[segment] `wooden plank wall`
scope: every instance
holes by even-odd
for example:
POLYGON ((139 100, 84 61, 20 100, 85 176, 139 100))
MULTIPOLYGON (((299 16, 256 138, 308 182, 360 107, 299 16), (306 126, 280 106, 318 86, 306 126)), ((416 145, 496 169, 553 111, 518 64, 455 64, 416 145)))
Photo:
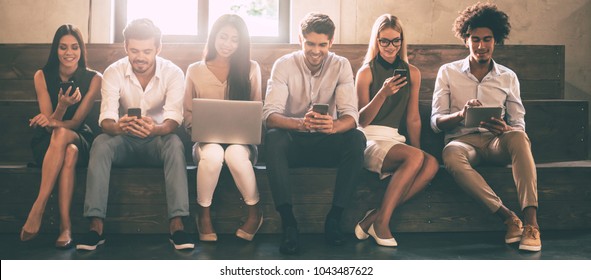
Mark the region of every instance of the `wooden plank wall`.
MULTIPOLYGON (((562 99, 564 95, 564 46, 528 45, 508 45, 504 46, 496 46, 494 57, 497 62, 507 66, 515 71, 520 80, 523 99, 562 99)), ((51 46, 47 44, 0 44, 0 99, 9 100, 35 99, 34 89, 32 79, 34 72, 45 64, 51 46)), ((462 45, 409 45, 409 61, 420 69, 422 73, 422 84, 420 92, 420 99, 431 100, 435 79, 439 68, 442 64, 464 58, 468 55, 468 50, 462 45)), ((252 59, 257 61, 261 67, 263 84, 263 93, 273 64, 276 59, 285 54, 299 49, 299 45, 287 44, 252 44, 252 59)), ((102 73, 108 65, 125 56, 122 44, 88 44, 88 65, 102 73)), ((164 44, 161 56, 171 60, 185 71, 190 64, 200 59, 204 44, 164 44)), ((367 46, 359 44, 350 44, 344 45, 334 44, 331 50, 337 54, 348 58, 355 73, 361 65, 367 46)))

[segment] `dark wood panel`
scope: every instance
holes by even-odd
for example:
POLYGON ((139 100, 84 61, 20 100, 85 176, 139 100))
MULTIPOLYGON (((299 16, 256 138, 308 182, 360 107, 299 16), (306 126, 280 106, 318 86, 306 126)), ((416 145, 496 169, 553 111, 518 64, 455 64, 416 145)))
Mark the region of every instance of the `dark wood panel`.
MULTIPOLYGON (((522 45, 495 46, 495 60, 500 63, 514 70, 520 79, 523 99, 539 99, 543 98, 560 99, 564 98, 564 46, 522 45)), ((18 99, 35 98, 31 94, 32 84, 18 88, 23 84, 22 80, 31 81, 35 71, 45 64, 50 46, 46 44, 29 44, 25 45, 13 44, 0 45, 0 80, 6 80, 1 88, 8 90, 7 95, 0 91, 0 98, 4 99, 13 98, 22 94, 18 99)), ((420 69, 423 77, 423 86, 421 90, 421 99, 430 99, 436 75, 439 67, 445 63, 465 58, 468 54, 467 49, 460 45, 409 45, 409 61, 420 69)), ((288 44, 252 44, 251 58, 257 61, 261 67, 263 92, 265 92, 267 82, 272 66, 276 59, 287 53, 298 50, 300 45, 288 44)), ((88 65, 102 73, 108 65, 125 56, 122 44, 88 44, 88 65)), ((162 51, 161 56, 175 62, 184 72, 191 63, 201 59, 204 44, 165 44, 162 51)), ((355 74, 360 67, 367 48, 366 44, 335 44, 332 49, 335 53, 348 58, 355 74)))
MULTIPOLYGON (((502 230, 503 225, 481 205, 462 191, 442 168, 428 188, 396 211, 392 219, 392 226, 395 231, 447 231, 502 230)), ((107 225, 110 232, 142 232, 147 233, 166 232, 167 226, 165 193, 163 189, 163 176, 160 170, 155 168, 128 168, 112 170, 107 225)), ((567 167, 546 165, 538 168, 538 189, 540 205, 539 220, 545 229, 591 228, 591 187, 588 183, 591 179, 591 165, 582 163, 567 167)), ((294 192, 294 209, 303 232, 321 232, 325 216, 329 210, 332 199, 332 192, 336 170, 328 168, 315 169, 307 168, 291 169, 290 178, 302 187, 294 192)), ((0 232, 17 231, 24 221, 38 191, 40 171, 34 168, 1 168, 0 173, 0 232)), ((232 233, 245 219, 246 209, 228 171, 224 170, 214 197, 212 209, 216 229, 223 233, 232 233)), ((378 207, 389 179, 380 182, 375 174, 365 172, 363 183, 356 191, 350 208, 345 211, 343 228, 350 232, 367 209, 378 207)), ((478 169, 508 207, 519 213, 517 199, 510 167, 483 167, 478 169)), ((256 172, 261 198, 260 204, 265 214, 265 224, 260 232, 279 232, 280 222, 274 207, 265 171, 257 168, 256 172)), ((88 222, 82 217, 85 186, 85 172, 81 169, 78 173, 71 213, 76 232, 85 232, 88 222)), ((57 230, 60 221, 55 193, 48 203, 43 226, 44 231, 57 230)), ((196 213, 195 168, 188 170, 191 213, 196 213)), ((194 230, 193 218, 187 218, 187 228, 194 230)))
MULTIPOLYGON (((532 148, 536 162, 567 161, 587 159, 588 135, 588 103, 584 101, 573 101, 557 100, 541 101, 525 100, 524 104, 526 111, 526 130, 532 142, 532 148)), ((28 119, 39 113, 37 103, 33 101, 0 101, 0 109, 6 117, 0 118, 0 126, 5 128, 5 134, 11 137, 3 137, 0 141, 0 163, 4 164, 15 163, 25 163, 33 160, 29 145, 34 130, 28 127, 28 119)), ((435 134, 430 127, 431 101, 421 101, 419 107, 422 125, 421 142, 424 150, 440 159, 443 146, 443 133, 435 134)), ((179 128, 176 132, 184 143, 187 162, 191 163, 192 159, 190 155, 192 144, 189 137, 183 129, 179 128)), ((96 131, 100 131, 97 122, 100 107, 97 101, 87 123, 96 131)), ((264 161, 265 156, 261 152, 260 160, 264 161)))

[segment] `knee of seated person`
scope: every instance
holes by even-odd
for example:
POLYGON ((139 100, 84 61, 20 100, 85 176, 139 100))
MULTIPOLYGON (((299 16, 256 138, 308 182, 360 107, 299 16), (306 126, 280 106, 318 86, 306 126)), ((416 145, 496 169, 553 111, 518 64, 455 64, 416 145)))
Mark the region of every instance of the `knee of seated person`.
POLYGON ((53 129, 51 137, 51 144, 61 144, 65 142, 65 136, 66 136, 69 129, 62 127, 57 127, 53 129))
POLYGON ((525 132, 521 130, 515 130, 506 132, 505 133, 504 137, 503 135, 504 140, 509 142, 510 143, 518 143, 520 142, 529 144, 530 142, 529 138, 525 132))
POLYGON ((410 156, 406 157, 405 161, 410 167, 414 169, 418 169, 422 167, 423 163, 425 162, 425 158, 424 153, 420 150, 416 149, 416 151, 414 151, 408 154, 410 156))
POLYGON ((112 151, 115 148, 110 146, 109 140, 113 137, 107 134, 100 134, 100 135, 96 137, 92 144, 90 153, 91 153, 90 159, 100 156, 106 155, 112 151))
POLYGON ((224 155, 224 160, 225 160, 227 164, 232 164, 233 162, 249 160, 250 153, 248 147, 243 145, 231 145, 226 148, 224 155))
POLYGON ((196 158, 198 162, 204 161, 213 162, 220 164, 223 164, 224 158, 224 150, 222 146, 218 144, 198 144, 201 146, 194 150, 195 154, 195 158, 196 158))
POLYGON ((265 140, 264 145, 266 148, 277 147, 283 147, 287 145, 288 143, 289 135, 287 131, 281 129, 277 129, 273 128, 272 129, 268 129, 265 134, 265 140))
POLYGON ((359 148, 363 151, 365 149, 367 140, 364 134, 364 133, 357 129, 352 129, 344 133, 345 141, 350 144, 350 147, 359 148))
POLYGON ((448 145, 443 149, 442 156, 443 161, 444 165, 448 170, 452 169, 458 164, 462 161, 463 155, 465 151, 463 148, 453 145, 448 145))
POLYGON ((66 151, 64 161, 64 167, 74 167, 76 164, 78 157, 79 150, 78 150, 77 146, 73 144, 69 144, 66 149, 66 151))
POLYGON ((170 134, 162 138, 164 142, 162 151, 169 153, 179 152, 184 153, 185 149, 184 145, 180 139, 176 134, 170 134))

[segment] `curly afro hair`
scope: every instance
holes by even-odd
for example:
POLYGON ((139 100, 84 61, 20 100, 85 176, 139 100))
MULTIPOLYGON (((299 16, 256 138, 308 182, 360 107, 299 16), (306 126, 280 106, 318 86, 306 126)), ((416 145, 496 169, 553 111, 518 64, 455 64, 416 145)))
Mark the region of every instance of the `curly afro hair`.
POLYGON ((496 5, 492 3, 481 3, 479 2, 458 13, 460 14, 456 19, 453 25, 452 31, 454 32, 456 37, 464 41, 470 36, 470 31, 476 28, 485 27, 491 29, 496 44, 503 45, 505 39, 507 39, 510 32, 511 26, 509 22, 509 18, 507 14, 498 10, 496 5))

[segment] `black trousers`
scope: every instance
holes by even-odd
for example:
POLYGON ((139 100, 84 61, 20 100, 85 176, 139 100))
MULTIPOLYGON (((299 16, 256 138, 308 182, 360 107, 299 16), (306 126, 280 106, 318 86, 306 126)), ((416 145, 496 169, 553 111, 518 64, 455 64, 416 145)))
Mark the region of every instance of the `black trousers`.
POLYGON ((333 199, 333 206, 345 208, 349 203, 359 181, 363 169, 364 155, 364 150, 366 146, 366 139, 363 133, 355 128, 344 133, 332 134, 296 132, 279 129, 270 129, 266 132, 264 145, 266 160, 267 172, 274 201, 276 207, 286 204, 293 204, 291 195, 292 189, 289 173, 289 167, 338 167, 333 199))

